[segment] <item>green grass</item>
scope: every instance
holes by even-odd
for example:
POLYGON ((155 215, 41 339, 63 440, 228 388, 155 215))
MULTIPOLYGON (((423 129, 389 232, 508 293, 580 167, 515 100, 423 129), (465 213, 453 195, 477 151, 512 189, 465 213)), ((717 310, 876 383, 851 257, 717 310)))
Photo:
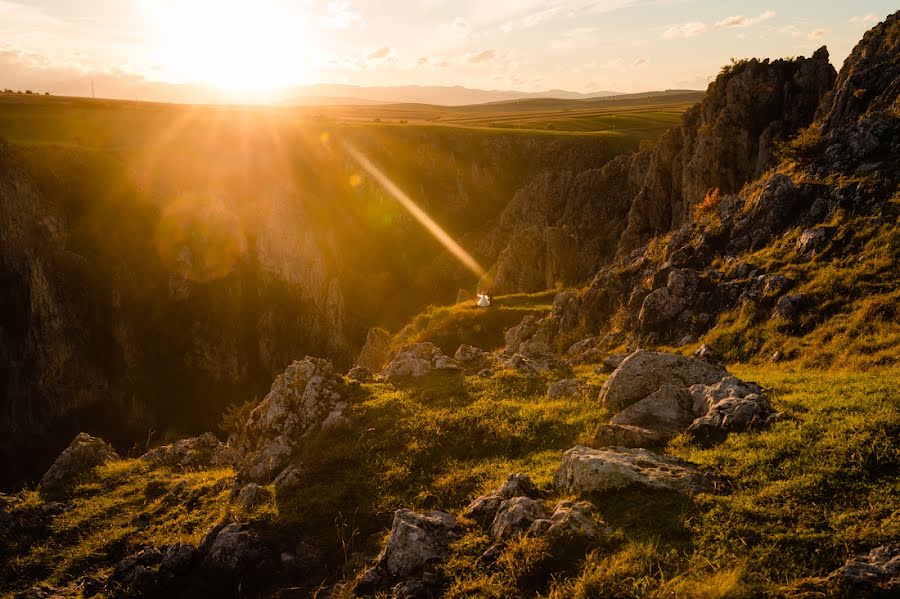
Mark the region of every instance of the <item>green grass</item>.
POLYGON ((493 306, 481 309, 475 305, 475 299, 450 306, 432 306, 412 318, 409 324, 396 334, 392 342, 396 349, 410 343, 429 341, 440 347, 443 352, 451 356, 461 344, 468 344, 486 351, 492 351, 503 347, 505 334, 508 329, 520 323, 524 317, 530 315, 542 318, 550 309, 557 291, 549 291, 532 294, 515 294, 495 297, 493 306))
MULTIPOLYGON (((442 571, 449 578, 448 597, 775 597, 790 594, 806 579, 828 573, 850 556, 900 536, 900 449, 900 398, 895 385, 900 370, 877 368, 858 373, 737 365, 731 372, 769 387, 774 405, 788 417, 768 429, 732 435, 721 445, 701 449, 681 436, 669 444, 668 452, 716 473, 722 481, 719 493, 691 498, 630 490, 593 498, 600 517, 614 531, 608 541, 591 547, 548 544, 539 538, 511 542, 492 566, 478 561, 491 539, 471 527, 455 545, 442 571)), ((174 472, 132 460, 105 465, 77 487, 63 515, 34 523, 25 534, 4 540, 0 587, 19 590, 38 580, 63 584, 84 573, 106 573, 116 559, 145 543, 196 542, 206 529, 221 518, 247 520, 294 543, 308 542, 323 550, 324 564, 304 581, 311 592, 322 582, 346 581, 335 596, 350 597, 350 582, 379 551, 395 508, 437 509, 458 513, 472 498, 494 487, 513 472, 525 472, 547 491, 563 451, 575 444, 589 444, 596 426, 610 416, 592 397, 547 401, 545 391, 549 379, 523 377, 508 370, 487 378, 471 376, 451 384, 447 379, 400 387, 380 382, 351 387, 347 424, 303 438, 294 458, 305 467, 306 479, 300 493, 281 496, 249 514, 228 509, 226 498, 234 474, 228 470, 174 472), (136 516, 144 511, 151 515, 149 526, 139 527, 136 516), (183 481, 187 488, 176 497, 174 487, 183 481)), ((30 492, 15 513, 22 518, 35 510, 40 497, 30 492)), ((583 366, 575 374, 599 385, 605 379, 583 366)), ((550 494, 548 506, 560 498, 550 494)))

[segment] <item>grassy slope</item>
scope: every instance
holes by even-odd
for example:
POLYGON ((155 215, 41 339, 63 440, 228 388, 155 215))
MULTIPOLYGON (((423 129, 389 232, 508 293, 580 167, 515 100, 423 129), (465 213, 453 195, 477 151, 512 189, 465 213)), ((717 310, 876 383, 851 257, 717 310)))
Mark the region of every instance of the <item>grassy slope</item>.
MULTIPOLYGON (((728 481, 721 494, 700 496, 689 502, 673 496, 627 492, 594 499, 605 521, 617 531, 610 543, 587 552, 562 553, 536 540, 513 541, 493 567, 476 561, 490 543, 483 534, 470 530, 457 544, 444 570, 451 578, 450 596, 642 597, 647 596, 779 596, 802 578, 821 574, 841 564, 846 557, 900 535, 897 437, 900 433, 900 401, 894 385, 900 370, 873 369, 865 374, 735 366, 735 374, 771 387, 775 406, 790 416, 769 430, 735 435, 719 446, 703 450, 677 438, 668 451, 716 471, 728 481)), ((594 398, 547 401, 544 397, 545 381, 502 371, 491 378, 467 377, 462 385, 435 384, 403 389, 376 383, 355 388, 348 426, 305 438, 297 457, 308 468, 308 482, 299 496, 281 497, 250 515, 228 510, 225 499, 234 474, 228 470, 178 473, 131 460, 102 467, 75 491, 69 511, 2 543, 0 589, 12 590, 42 579, 59 584, 83 574, 108 570, 116 559, 145 543, 198 542, 202 532, 218 518, 249 519, 296 542, 310 541, 323 549, 327 567, 316 576, 350 579, 378 550, 395 508, 459 510, 474 496, 493 487, 511 472, 523 471, 547 488, 563 451, 576 443, 590 443, 594 427, 608 416, 594 398), (141 528, 136 517, 143 511, 151 514, 150 525, 141 528), (175 491, 182 480, 188 488, 175 491)), ((37 507, 38 496, 31 492, 13 514, 22 518, 37 507)), ((603 379, 585 366, 577 374, 599 385, 603 379)))

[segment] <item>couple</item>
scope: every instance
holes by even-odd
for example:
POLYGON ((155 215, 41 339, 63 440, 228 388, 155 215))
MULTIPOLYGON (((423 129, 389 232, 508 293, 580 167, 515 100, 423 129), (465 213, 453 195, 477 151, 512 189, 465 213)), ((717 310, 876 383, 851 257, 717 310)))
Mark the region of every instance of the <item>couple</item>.
POLYGON ((480 291, 477 295, 478 298, 477 303, 477 307, 489 307, 493 302, 493 296, 492 292, 488 292, 480 291))

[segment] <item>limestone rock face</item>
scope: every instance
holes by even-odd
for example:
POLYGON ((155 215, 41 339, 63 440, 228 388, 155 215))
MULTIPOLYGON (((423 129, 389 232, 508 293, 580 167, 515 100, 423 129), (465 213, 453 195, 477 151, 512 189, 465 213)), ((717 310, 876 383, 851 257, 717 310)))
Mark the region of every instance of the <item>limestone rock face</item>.
POLYGON ((85 433, 79 433, 68 446, 57 458, 41 479, 39 484, 42 489, 51 493, 59 492, 95 467, 112 460, 119 459, 118 455, 112 447, 101 439, 89 435, 85 433))
POLYGON ((422 513, 401 509, 395 512, 390 535, 374 566, 365 572, 357 584, 356 590, 360 593, 367 593, 402 581, 421 577, 424 571, 435 563, 444 559, 448 553, 450 542, 457 537, 456 522, 452 515, 437 511, 422 513))
POLYGON ((654 490, 671 491, 686 495, 713 491, 714 483, 690 463, 653 453, 644 449, 630 449, 619 447, 592 449, 582 446, 577 446, 566 451, 554 479, 554 485, 559 492, 569 494, 587 494, 608 492, 634 486, 654 490))
POLYGON ((626 358, 610 376, 604 384, 600 393, 600 401, 613 409, 623 409, 655 392, 664 384, 669 383, 687 387, 696 384, 714 385, 728 374, 724 369, 701 360, 697 360, 677 355, 644 350, 639 350, 626 358))
POLYGON ((439 348, 430 342, 424 342, 403 347, 387 366, 384 372, 386 380, 390 382, 399 382, 435 375, 458 375, 462 373, 462 369, 456 361, 443 354, 439 348))
POLYGON ((380 372, 389 360, 389 353, 391 341, 391 336, 389 332, 380 328, 372 328, 368 331, 365 343, 356 361, 357 365, 368 369, 372 372, 380 372))
POLYGON ((337 419, 346 405, 341 398, 344 383, 328 361, 309 357, 295 362, 276 378, 268 395, 251 413, 242 429, 233 443, 241 477, 249 482, 268 483, 284 468, 297 439, 331 419, 337 419))
POLYGON ((213 433, 205 433, 197 437, 180 440, 172 444, 159 447, 149 451, 143 455, 142 459, 153 462, 157 462, 169 466, 174 466, 194 468, 224 467, 232 464, 234 459, 234 453, 232 449, 219 441, 213 433))

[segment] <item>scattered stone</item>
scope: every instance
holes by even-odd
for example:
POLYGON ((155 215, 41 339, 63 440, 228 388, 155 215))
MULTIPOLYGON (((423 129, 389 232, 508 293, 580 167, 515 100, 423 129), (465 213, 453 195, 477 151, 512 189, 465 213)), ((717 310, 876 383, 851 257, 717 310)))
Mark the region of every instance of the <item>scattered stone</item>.
POLYGON ((395 513, 390 535, 375 564, 363 574, 357 583, 355 591, 359 594, 365 594, 403 582, 417 579, 421 580, 426 569, 445 558, 448 554, 450 542, 457 537, 456 520, 451 515, 437 511, 418 513, 399 508, 395 513))
POLYGON ((385 370, 385 378, 390 382, 401 382, 433 375, 458 375, 462 373, 462 369, 456 361, 443 354, 439 348, 430 342, 423 342, 410 345, 403 348, 388 365, 385 370))
POLYGON ((489 354, 478 348, 468 345, 462 344, 457 350, 454 355, 454 359, 464 368, 467 374, 477 373, 489 366, 490 361, 489 354))
POLYGON ((692 424, 697 417, 693 408, 694 399, 686 387, 665 383, 660 388, 643 399, 631 405, 621 412, 615 415, 609 422, 614 425, 627 425, 650 430, 666 439, 672 438, 692 424))
POLYGON ((822 251, 828 245, 828 230, 822 227, 815 227, 803 231, 797 242, 797 251, 802 254, 807 255, 813 255, 822 251))
POLYGON ((548 372, 569 373, 571 369, 568 364, 561 360, 555 355, 551 353, 525 355, 517 353, 510 356, 502 356, 500 359, 500 365, 505 368, 516 370, 522 374, 528 376, 535 376, 544 372, 548 372))
POLYGON ((159 548, 150 547, 131 555, 118 562, 106 582, 106 587, 115 597, 150 596, 159 595, 180 576, 189 574, 196 560, 197 550, 191 545, 177 543, 159 548))
POLYGON ((564 379, 552 383, 548 388, 546 396, 549 400, 564 398, 572 398, 585 396, 588 386, 585 382, 577 379, 564 379))
POLYGON ((225 467, 231 465, 234 459, 234 451, 223 443, 212 433, 205 433, 197 437, 180 440, 172 444, 159 447, 149 451, 143 455, 141 459, 174 467, 196 468, 225 467))
POLYGON ((700 383, 710 385, 719 381, 728 374, 724 369, 702 360, 694 359, 678 355, 643 350, 639 350, 624 359, 604 384, 600 393, 600 401, 613 409, 623 409, 655 392, 665 383, 679 384, 684 387, 700 383))
POLYGON ((807 296, 803 294, 797 294, 793 295, 784 295, 777 301, 772 314, 772 318, 779 318, 788 322, 794 322, 800 314, 807 300, 807 296))
POLYGON ((686 429, 697 441, 720 441, 730 432, 746 430, 754 426, 767 424, 773 412, 760 387, 753 383, 747 383, 729 375, 713 386, 694 385, 690 391, 696 412, 701 412, 705 406, 705 414, 699 417, 686 429))
POLYGON ((289 465, 275 478, 274 485, 276 494, 280 497, 284 497, 298 492, 302 489, 304 481, 304 473, 301 467, 293 465, 289 465))
POLYGON ((778 350, 774 352, 770 358, 770 362, 774 363, 778 363, 782 362, 785 358, 785 354, 782 351, 778 350))
POLYGON ((629 354, 612 354, 603 359, 600 365, 595 370, 595 374, 600 374, 611 373, 627 358, 629 354))
POLYGON ((847 563, 824 578, 812 581, 817 590, 828 590, 828 597, 855 598, 895 597, 900 595, 900 544, 894 543, 872 549, 869 553, 851 558, 847 563))
POLYGON ((554 485, 559 492, 566 494, 586 494, 607 492, 632 487, 641 487, 652 490, 671 491, 686 495, 714 491, 713 481, 700 472, 695 465, 673 458, 652 453, 646 449, 615 447, 600 449, 592 449, 582 446, 576 446, 566 451, 554 479, 554 485))
POLYGON ((538 498, 540 493, 528 476, 519 473, 510 475, 502 485, 487 495, 481 496, 472 501, 462 514, 466 518, 473 520, 484 527, 488 527, 493 521, 503 501, 516 497, 538 498))
POLYGON ((365 367, 361 366, 357 366, 352 368, 351 368, 347 375, 348 379, 362 383, 370 382, 373 378, 372 371, 365 367))
POLYGON ((254 483, 250 483, 243 487, 238 495, 236 502, 239 506, 246 510, 250 510, 268 502, 272 499, 272 494, 269 490, 254 483))
POLYGON ((527 497, 515 497, 511 499, 503 500, 490 527, 490 534, 496 540, 505 540, 517 535, 525 533, 536 520, 547 518, 547 514, 541 503, 527 497))
POLYGON ((272 555, 257 532, 246 524, 240 523, 232 523, 224 526, 218 525, 209 532, 201 542, 201 550, 203 554, 203 565, 212 571, 239 578, 248 575, 258 574, 265 571, 266 566, 272 562, 272 555))
POLYGON ((41 479, 39 485, 42 490, 51 493, 59 492, 71 484, 77 479, 91 471, 97 466, 112 460, 120 459, 118 455, 112 447, 101 439, 94 437, 82 432, 78 434, 64 451, 57 458, 41 479))
POLYGON ((719 354, 710 346, 706 344, 703 344, 693 353, 692 358, 704 361, 718 367, 724 367, 724 362, 719 354))
POLYGON ((576 502, 565 500, 557 503, 552 514, 549 519, 540 519, 533 522, 527 531, 528 535, 546 535, 552 538, 575 538, 587 541, 596 541, 602 538, 603 534, 597 524, 594 507, 590 502, 584 501, 576 502))

